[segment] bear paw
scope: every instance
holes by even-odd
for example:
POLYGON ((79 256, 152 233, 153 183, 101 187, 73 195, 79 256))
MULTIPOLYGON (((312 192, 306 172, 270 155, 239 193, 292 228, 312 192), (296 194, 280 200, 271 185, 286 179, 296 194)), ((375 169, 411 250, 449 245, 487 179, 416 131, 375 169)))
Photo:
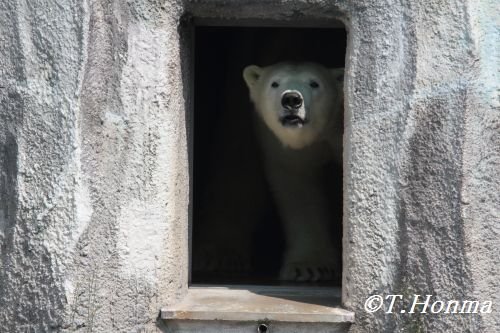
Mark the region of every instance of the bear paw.
POLYGON ((339 267, 333 262, 318 262, 302 261, 300 262, 290 262, 285 264, 282 268, 280 274, 280 280, 286 281, 305 282, 331 281, 340 278, 339 267))
POLYGON ((245 251, 236 251, 233 249, 222 249, 206 248, 200 251, 196 251, 193 257, 193 270, 195 273, 208 274, 215 274, 228 277, 245 273, 251 270, 250 257, 245 251))

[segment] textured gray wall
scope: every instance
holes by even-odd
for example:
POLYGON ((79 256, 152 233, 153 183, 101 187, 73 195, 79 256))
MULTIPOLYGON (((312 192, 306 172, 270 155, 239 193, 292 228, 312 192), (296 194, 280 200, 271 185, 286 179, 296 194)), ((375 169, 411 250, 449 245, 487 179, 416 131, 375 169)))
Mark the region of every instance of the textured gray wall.
POLYGON ((349 29, 346 82, 345 193, 345 225, 343 302, 357 314, 350 332, 500 332, 500 258, 500 176, 500 118, 498 94, 498 6, 495 0, 443 1, 235 1, 2 0, 0 8, 0 332, 56 332, 60 331, 131 332, 165 330, 156 319, 160 308, 181 298, 187 287, 188 136, 186 122, 191 74, 187 65, 189 39, 180 39, 179 19, 186 10, 197 17, 265 18, 283 20, 340 17, 349 29), (374 294, 433 294, 438 299, 473 299, 493 301, 493 313, 481 315, 407 314, 366 313, 362 306, 367 296, 374 294))

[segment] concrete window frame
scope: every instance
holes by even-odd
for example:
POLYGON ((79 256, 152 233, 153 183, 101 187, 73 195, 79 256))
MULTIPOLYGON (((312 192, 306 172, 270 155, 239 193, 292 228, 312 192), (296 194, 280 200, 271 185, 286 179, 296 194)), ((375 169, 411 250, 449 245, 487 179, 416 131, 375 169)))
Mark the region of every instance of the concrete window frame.
MULTIPOLYGON (((337 328, 339 332, 344 331, 354 320, 354 313, 340 307, 344 302, 342 289, 338 287, 280 287, 248 285, 244 286, 222 285, 191 285, 191 269, 193 208, 190 203, 188 215, 188 271, 187 292, 173 305, 161 309, 161 318, 165 320, 179 331, 194 329, 205 326, 206 322, 216 320, 220 321, 245 323, 251 328, 257 323, 257 332, 278 321, 283 328, 292 323, 312 323, 323 325, 326 331, 337 328), (277 306, 287 310, 276 312, 277 306), (279 301, 269 303, 269 297, 279 301), (244 300, 237 305, 238 310, 234 309, 239 300, 244 300)), ((322 18, 312 17, 302 17, 285 20, 258 18, 249 18, 227 19, 186 13, 180 20, 179 29, 181 40, 181 48, 184 48, 185 65, 188 69, 184 81, 188 83, 187 92, 194 92, 194 49, 195 27, 200 26, 235 27, 324 28, 348 28, 340 15, 322 18)), ((194 104, 189 97, 186 106, 186 126, 187 130, 190 180, 193 174, 193 146, 194 104)), ((190 181, 189 198, 193 202, 193 185, 190 181)), ((347 261, 342 253, 342 261, 347 261)), ((344 226, 346 222, 344 217, 342 222, 344 226)), ((346 44, 349 46, 349 37, 346 44)), ((344 230, 343 240, 346 235, 344 230)))

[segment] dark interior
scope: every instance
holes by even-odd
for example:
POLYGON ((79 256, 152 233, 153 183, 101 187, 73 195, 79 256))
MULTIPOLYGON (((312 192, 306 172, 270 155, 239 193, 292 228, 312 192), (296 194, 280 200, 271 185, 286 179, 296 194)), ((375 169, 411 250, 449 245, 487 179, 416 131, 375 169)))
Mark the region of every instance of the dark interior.
MULTIPOLYGON (((196 26, 195 30, 194 57, 194 150, 193 154, 192 267, 191 283, 231 284, 276 284, 285 245, 281 224, 268 189, 260 157, 259 146, 253 130, 255 116, 242 75, 243 67, 252 64, 263 66, 270 65, 280 61, 308 61, 317 62, 329 67, 344 67, 346 44, 346 30, 337 28, 277 28, 196 26)), ((341 248, 342 232, 342 168, 332 166, 331 185, 330 201, 336 214, 331 226, 335 241, 341 248)), ((340 280, 331 281, 330 285, 340 285, 340 280)))

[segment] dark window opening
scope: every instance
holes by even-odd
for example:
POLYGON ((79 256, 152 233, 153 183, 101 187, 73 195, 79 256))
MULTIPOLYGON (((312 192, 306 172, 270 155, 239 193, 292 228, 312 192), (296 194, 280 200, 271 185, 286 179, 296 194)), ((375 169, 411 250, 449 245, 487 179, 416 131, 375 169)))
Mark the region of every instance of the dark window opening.
MULTIPOLYGON (((286 245, 282 223, 267 182, 254 126, 256 118, 242 74, 243 68, 251 64, 265 66, 283 61, 316 62, 328 67, 344 67, 346 44, 346 30, 337 28, 217 27, 210 26, 196 26, 194 37, 194 116, 192 241, 191 246, 191 283, 216 284, 282 284, 278 278, 286 245)), ((331 164, 324 181, 329 183, 328 200, 332 210, 331 232, 338 255, 337 262, 341 266, 342 240, 342 167, 331 164)), ((322 284, 341 286, 340 275, 333 280, 322 284)))

